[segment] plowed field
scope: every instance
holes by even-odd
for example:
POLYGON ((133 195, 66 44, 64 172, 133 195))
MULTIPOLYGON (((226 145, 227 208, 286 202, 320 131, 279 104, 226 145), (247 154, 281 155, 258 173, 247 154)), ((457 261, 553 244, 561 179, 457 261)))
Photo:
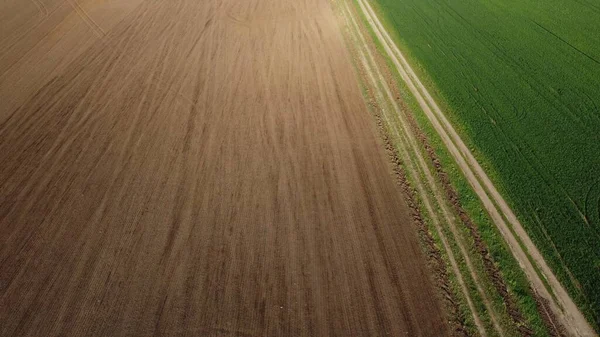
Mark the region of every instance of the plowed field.
POLYGON ((404 198, 397 188, 374 125, 363 99, 335 16, 327 0, 230 0, 216 1, 86 0, 10 0, 0 3, 0 336, 307 336, 444 335, 449 331, 404 198))

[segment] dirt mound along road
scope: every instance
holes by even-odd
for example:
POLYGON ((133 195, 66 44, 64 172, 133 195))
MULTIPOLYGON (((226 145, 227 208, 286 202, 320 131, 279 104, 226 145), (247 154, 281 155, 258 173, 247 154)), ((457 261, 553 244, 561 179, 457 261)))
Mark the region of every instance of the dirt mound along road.
POLYGON ((0 12, 12 10, 16 19, 0 27, 0 245, 0 336, 134 336, 163 335, 274 336, 447 335, 446 321, 426 267, 406 204, 394 182, 361 93, 333 13, 326 0, 226 0, 221 2, 116 0, 22 1, 11 0, 0 3, 0 12))

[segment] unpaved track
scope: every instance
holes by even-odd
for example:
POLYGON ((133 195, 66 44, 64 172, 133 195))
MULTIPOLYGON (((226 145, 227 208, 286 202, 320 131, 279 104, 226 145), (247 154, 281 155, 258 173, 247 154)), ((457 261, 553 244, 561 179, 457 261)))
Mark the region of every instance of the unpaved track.
POLYGON ((551 310, 571 336, 596 336, 596 334, 574 302, 546 263, 538 249, 533 243, 512 211, 474 157, 469 149, 461 139, 399 50, 386 31, 368 2, 364 0, 359 0, 359 5, 397 69, 454 158, 477 194, 507 243, 515 257, 529 279, 535 291, 546 300, 551 310), (547 290, 543 280, 537 273, 536 269, 540 270, 552 293, 547 290))
POLYGON ((372 120, 365 106, 335 18, 326 0, 283 0, 165 1, 119 0, 9 1, 0 4, 14 12, 14 19, 0 27, 0 336, 306 336, 445 335, 448 331, 406 205, 393 180, 372 120))

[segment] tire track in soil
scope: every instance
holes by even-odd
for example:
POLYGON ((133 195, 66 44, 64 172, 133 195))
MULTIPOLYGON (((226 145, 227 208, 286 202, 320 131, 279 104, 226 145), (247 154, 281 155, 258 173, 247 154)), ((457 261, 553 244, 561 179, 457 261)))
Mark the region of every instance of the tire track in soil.
POLYGON ((38 9, 42 15, 44 17, 48 17, 49 13, 48 10, 44 4, 43 1, 37 0, 32 0, 32 1, 38 9))
MULTIPOLYGON (((404 143, 410 146, 410 150, 405 148, 401 151, 408 157, 409 150, 417 158, 418 170, 414 165, 409 157, 403 158, 404 165, 411 171, 411 175, 416 177, 420 176, 419 172, 423 172, 426 178, 426 182, 429 189, 435 195, 436 203, 442 210, 443 220, 448 226, 467 266, 469 274, 476 284, 478 292, 482 298, 496 331, 502 336, 504 332, 500 326, 498 318, 485 291, 481 288, 479 278, 476 273, 457 228, 455 219, 448 207, 442 193, 438 190, 431 171, 427 165, 420 151, 415 136, 410 128, 410 123, 407 118, 397 105, 391 92, 382 74, 377 70, 377 78, 375 78, 369 64, 376 64, 370 51, 367 47, 366 52, 370 61, 366 61, 365 53, 361 51, 361 60, 371 80, 372 87, 376 88, 380 82, 388 99, 380 98, 388 103, 389 107, 399 116, 402 126, 402 131, 398 130, 397 126, 388 121, 387 124, 392 126, 397 134, 404 138, 404 143)), ((429 216, 433 219, 433 223, 447 253, 454 272, 457 277, 463 293, 471 310, 476 325, 481 335, 488 335, 475 309, 455 258, 447 240, 442 230, 442 224, 423 185, 418 181, 415 182, 419 196, 425 204, 429 216)), ((365 46, 367 45, 346 2, 344 0, 345 10, 344 14, 351 19, 352 25, 360 38, 360 43, 365 46)))
POLYGON ((87 12, 87 11, 80 6, 77 0, 66 0, 69 4, 87 25, 91 28, 95 35, 96 35, 100 38, 105 37, 106 33, 102 28, 87 12))

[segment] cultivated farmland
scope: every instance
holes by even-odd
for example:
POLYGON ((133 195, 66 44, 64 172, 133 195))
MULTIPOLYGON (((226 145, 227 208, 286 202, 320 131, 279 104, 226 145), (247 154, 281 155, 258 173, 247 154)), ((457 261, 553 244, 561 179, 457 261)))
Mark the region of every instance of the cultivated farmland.
POLYGON ((377 0, 378 6, 394 33, 396 39, 433 90, 453 123, 464 137, 519 217, 532 238, 560 279, 597 329, 600 316, 600 36, 600 6, 590 1, 543 1, 482 0, 462 1, 377 0))
POLYGON ((70 0, 0 1, 0 336, 384 336, 445 336, 451 333, 436 285, 418 241, 417 229, 403 192, 398 189, 361 92, 337 22, 328 0, 230 0, 218 1, 70 0))

